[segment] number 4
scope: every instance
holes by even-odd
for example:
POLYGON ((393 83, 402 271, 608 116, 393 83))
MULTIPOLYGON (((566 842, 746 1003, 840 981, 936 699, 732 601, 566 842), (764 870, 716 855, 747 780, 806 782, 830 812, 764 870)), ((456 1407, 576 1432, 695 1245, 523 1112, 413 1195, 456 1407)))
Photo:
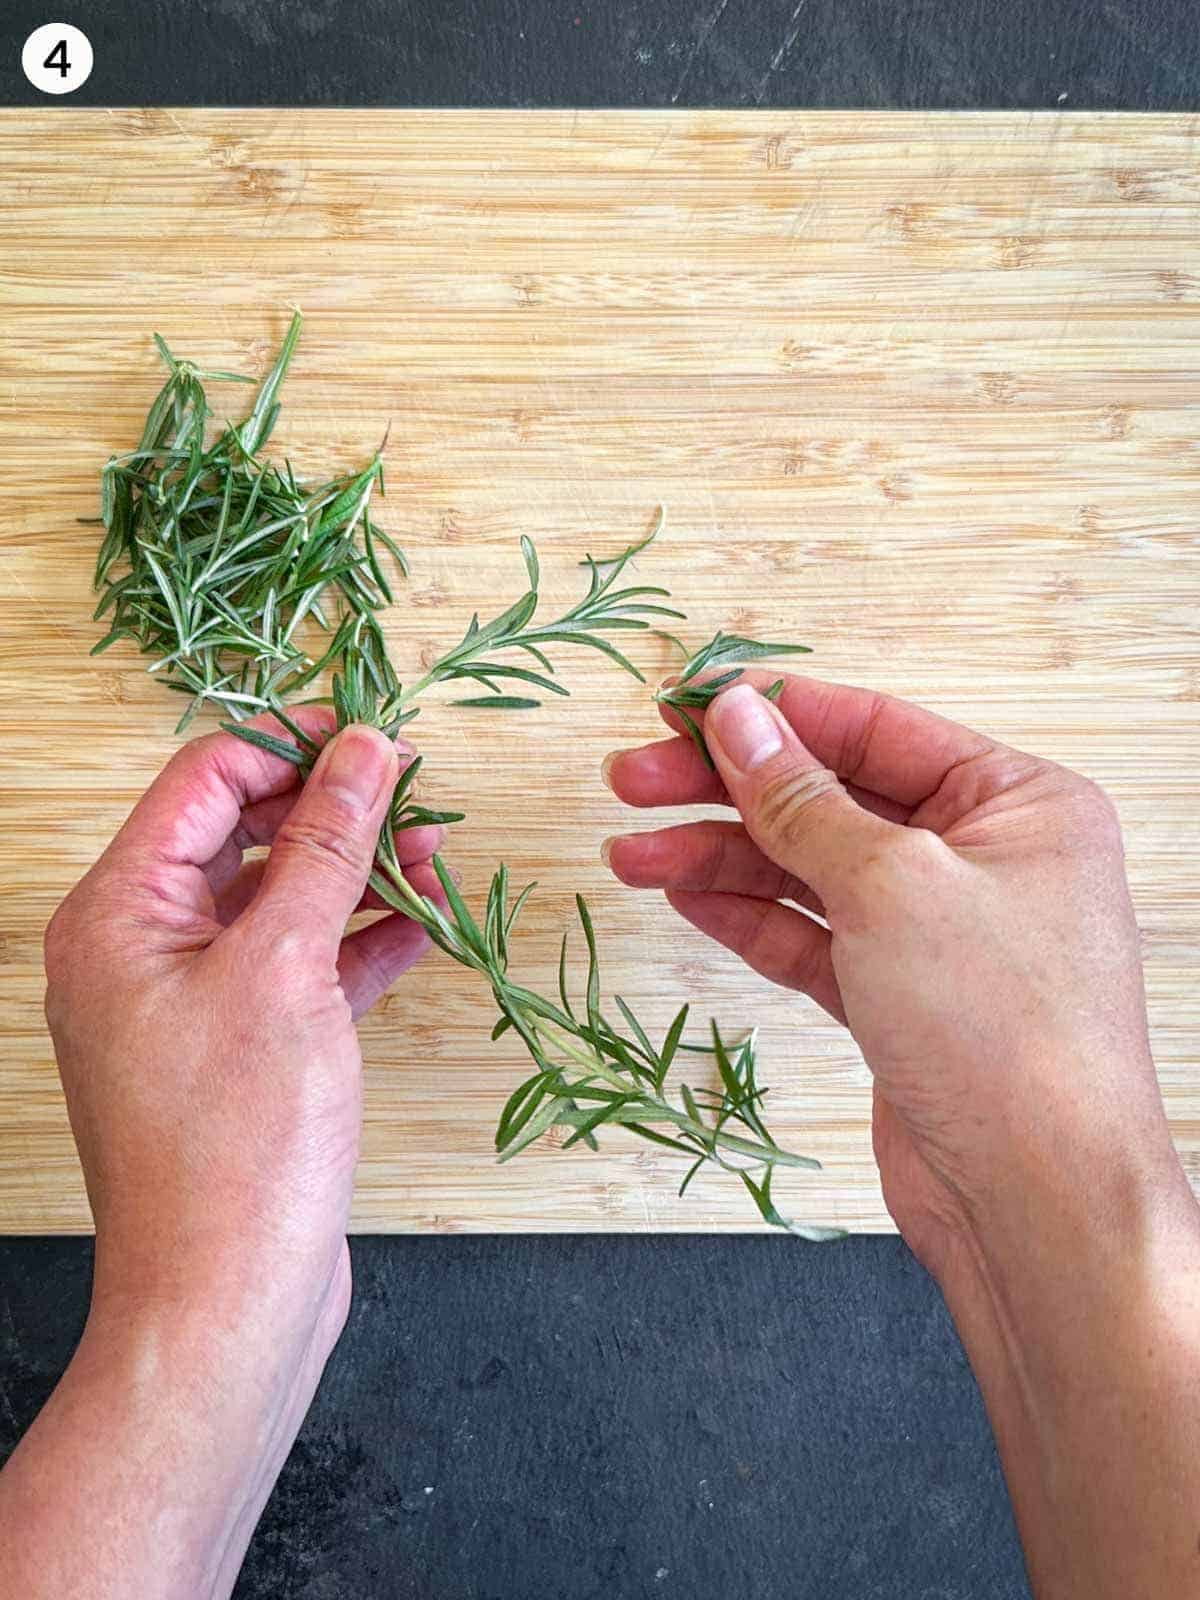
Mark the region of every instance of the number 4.
POLYGON ((65 38, 60 39, 43 62, 44 68, 48 70, 53 68, 57 69, 63 78, 68 77, 71 69, 67 56, 67 43, 65 38))

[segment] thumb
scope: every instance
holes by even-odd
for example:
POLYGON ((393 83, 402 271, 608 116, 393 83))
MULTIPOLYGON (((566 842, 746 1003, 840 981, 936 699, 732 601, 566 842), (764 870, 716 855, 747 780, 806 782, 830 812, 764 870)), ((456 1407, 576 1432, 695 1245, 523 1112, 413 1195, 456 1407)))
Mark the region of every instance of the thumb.
POLYGON ((836 776, 808 751, 778 708, 749 685, 738 684, 719 694, 707 709, 704 722, 705 740, 731 798, 756 844, 772 861, 809 885, 827 905, 836 900, 854 866, 883 843, 893 826, 863 809, 848 794, 836 776))
POLYGON ((276 911, 335 953, 347 922, 363 894, 372 865, 379 831, 399 773, 395 745, 382 733, 366 724, 346 727, 325 745, 309 778, 276 835, 267 860, 261 885, 248 913, 253 919, 276 911))

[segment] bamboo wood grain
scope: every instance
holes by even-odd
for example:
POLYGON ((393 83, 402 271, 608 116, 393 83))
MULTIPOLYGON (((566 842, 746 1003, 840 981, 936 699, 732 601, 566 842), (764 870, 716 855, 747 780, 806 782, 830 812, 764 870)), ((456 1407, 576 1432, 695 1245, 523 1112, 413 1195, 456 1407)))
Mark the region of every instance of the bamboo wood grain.
MULTIPOLYGON (((132 443, 159 377, 149 333, 212 366, 260 369, 298 302, 308 317, 278 440, 308 472, 363 460, 391 420, 385 522, 411 554, 414 574, 387 622, 399 662, 413 665, 459 632, 471 609, 520 592, 519 533, 538 541, 550 599, 575 593, 578 553, 621 547, 667 502, 668 536, 638 566, 683 596, 696 640, 720 625, 809 641, 816 673, 892 690, 1083 770, 1110 787, 1125 822, 1162 1086, 1184 1163, 1200 1179, 1198 854, 1200 406, 1200 118, 1108 115, 54 111, 0 115, 0 1232, 82 1230, 90 1221, 41 1014, 40 935, 51 911, 173 749, 174 704, 122 649, 89 661, 92 566, 98 465, 132 443)), ((454 853, 471 893, 498 857, 540 883, 519 958, 533 982, 546 982, 576 887, 593 901, 613 989, 661 1024, 684 994, 729 1025, 759 1020, 778 1134, 827 1168, 786 1182, 788 1208, 815 1222, 888 1227, 869 1150, 869 1077, 846 1036, 806 1002, 775 992, 673 918, 659 897, 620 890, 599 865, 599 840, 631 823, 597 779, 607 749, 657 736, 646 693, 594 660, 566 666, 575 698, 499 725, 449 708, 421 719, 430 799, 471 813, 454 853)), ((490 1148, 496 1110, 523 1067, 515 1047, 488 1045, 489 1008, 470 976, 432 955, 364 1025, 366 1124, 354 1224, 359 1229, 733 1229, 757 1225, 741 1193, 714 1176, 677 1203, 672 1161, 612 1137, 598 1157, 543 1149, 499 1169, 490 1148)), ((664 645, 642 651, 651 674, 671 665, 664 645)))

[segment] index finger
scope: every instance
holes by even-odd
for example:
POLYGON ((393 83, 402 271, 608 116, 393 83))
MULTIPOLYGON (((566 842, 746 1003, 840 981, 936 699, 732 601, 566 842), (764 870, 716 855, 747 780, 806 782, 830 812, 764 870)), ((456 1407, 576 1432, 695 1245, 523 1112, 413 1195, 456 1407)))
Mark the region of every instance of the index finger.
MULTIPOLYGON (((762 669, 747 669, 737 682, 747 682, 762 691, 783 678, 783 690, 775 702, 802 742, 819 762, 849 784, 914 809, 935 792, 953 767, 994 748, 996 741, 902 699, 876 691, 762 669)), ((671 727, 678 727, 665 704, 659 709, 671 727)), ((703 712, 693 711, 692 715, 703 722, 703 712)))
MULTIPOLYGON (((115 837, 109 851, 172 865, 201 866, 212 860, 236 829, 245 807, 282 794, 299 784, 297 765, 222 730, 194 739, 177 752, 151 785, 115 837)), ((333 713, 325 707, 298 707, 290 716, 320 746, 333 730, 333 713)), ((291 744, 295 742, 286 729, 267 713, 247 723, 291 744)))

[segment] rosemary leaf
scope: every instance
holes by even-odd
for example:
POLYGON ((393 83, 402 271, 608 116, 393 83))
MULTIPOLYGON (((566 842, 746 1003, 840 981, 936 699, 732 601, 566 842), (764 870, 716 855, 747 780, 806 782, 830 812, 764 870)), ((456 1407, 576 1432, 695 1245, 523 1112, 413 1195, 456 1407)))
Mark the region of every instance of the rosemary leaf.
POLYGON ((537 709, 542 702, 531 698, 495 694, 461 699, 449 702, 453 705, 466 708, 505 711, 537 709))
POLYGON ((235 734, 256 747, 298 766, 303 767, 308 759, 303 750, 260 729, 234 723, 221 723, 224 730, 235 734))

